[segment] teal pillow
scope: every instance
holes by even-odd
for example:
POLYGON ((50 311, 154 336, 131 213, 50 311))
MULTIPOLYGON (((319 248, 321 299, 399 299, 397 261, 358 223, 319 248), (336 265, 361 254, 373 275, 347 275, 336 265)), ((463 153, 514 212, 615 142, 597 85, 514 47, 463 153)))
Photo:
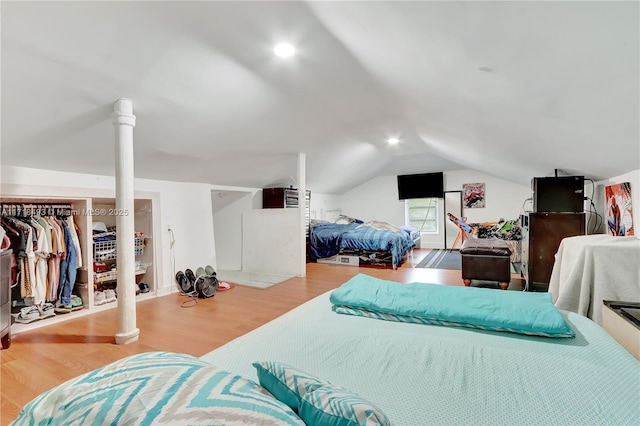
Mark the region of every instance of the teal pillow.
POLYGON ((254 382, 216 367, 190 355, 164 352, 150 352, 132 356, 115 362, 66 382, 40 395, 26 405, 11 425, 76 424, 91 425, 126 424, 146 425, 167 424, 197 425, 212 424, 271 424, 304 426, 302 420, 287 406, 273 397, 268 391, 254 382))
POLYGON ((390 421, 381 410, 352 392, 339 386, 332 384, 286 364, 269 361, 252 363, 257 371, 260 384, 299 415, 306 425, 339 426, 352 426, 365 425, 369 426, 384 425, 390 425, 390 421))
POLYGON ((297 412, 301 403, 301 398, 307 391, 320 387, 323 383, 320 379, 283 363, 264 361, 251 364, 256 368, 260 384, 279 400, 297 412))
POLYGON ((497 291, 491 289, 418 283, 401 284, 397 282, 384 280, 362 274, 358 274, 332 292, 330 298, 334 311, 340 313, 365 316, 386 320, 473 328, 494 331, 501 331, 556 338, 575 338, 575 333, 563 316, 553 304, 551 294, 539 292, 497 291))

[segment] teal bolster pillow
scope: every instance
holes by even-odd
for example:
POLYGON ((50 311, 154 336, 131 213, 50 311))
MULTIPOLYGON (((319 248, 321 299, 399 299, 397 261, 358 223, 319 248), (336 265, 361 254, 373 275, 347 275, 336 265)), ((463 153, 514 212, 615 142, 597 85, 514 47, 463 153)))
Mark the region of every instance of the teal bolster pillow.
POLYGON ((331 426, 390 425, 390 421, 381 410, 352 392, 341 387, 322 380, 314 376, 283 363, 265 361, 252 363, 257 371, 260 384, 299 415, 306 425, 331 426))
POLYGON ((330 298, 333 308, 337 313, 364 316, 385 320, 472 328, 493 331, 502 331, 530 335, 558 338, 575 338, 575 333, 558 310, 553 304, 551 294, 547 293, 507 291, 496 291, 491 289, 440 285, 424 283, 412 283, 404 284, 380 279, 363 274, 358 274, 332 292, 330 298))

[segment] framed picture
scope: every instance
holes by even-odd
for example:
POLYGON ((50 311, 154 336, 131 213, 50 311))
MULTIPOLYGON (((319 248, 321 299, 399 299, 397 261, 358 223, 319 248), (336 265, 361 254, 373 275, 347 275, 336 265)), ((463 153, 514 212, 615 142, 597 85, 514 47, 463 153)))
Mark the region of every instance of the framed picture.
POLYGON ((485 208, 485 183, 464 183, 463 186, 463 208, 485 208))
POLYGON ((633 218, 631 191, 631 186, 630 181, 605 187, 606 217, 607 234, 617 236, 629 236, 634 235, 633 218))

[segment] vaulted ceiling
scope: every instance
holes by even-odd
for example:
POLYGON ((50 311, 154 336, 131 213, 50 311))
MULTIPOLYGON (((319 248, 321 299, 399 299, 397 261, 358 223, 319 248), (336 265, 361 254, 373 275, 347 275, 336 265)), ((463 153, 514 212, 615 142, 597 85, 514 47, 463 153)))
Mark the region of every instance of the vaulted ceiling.
POLYGON ((296 175, 297 153, 306 153, 307 187, 316 192, 337 194, 377 176, 468 169, 474 169, 522 184, 558 169, 598 180, 640 169, 639 2, 295 2, 178 2, 1 2, 1 36, 2 164, 108 175, 114 175, 114 134, 110 117, 115 99, 132 98, 137 123, 134 133, 136 177, 250 187, 262 187, 285 181, 296 175), (298 54, 286 60, 272 55, 273 44, 285 40, 297 46, 298 54), (389 147, 384 140, 390 136, 400 137, 400 144, 389 147))

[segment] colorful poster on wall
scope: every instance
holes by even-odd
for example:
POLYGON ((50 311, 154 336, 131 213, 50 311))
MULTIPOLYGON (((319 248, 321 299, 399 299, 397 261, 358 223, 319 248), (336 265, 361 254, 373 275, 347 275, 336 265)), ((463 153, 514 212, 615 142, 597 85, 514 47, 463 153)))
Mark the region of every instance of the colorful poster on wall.
POLYGON ((463 198, 464 208, 485 208, 485 183, 467 183, 463 185, 463 198))
POLYGON ((609 235, 620 236, 630 236, 634 234, 632 211, 631 186, 630 181, 618 184, 612 185, 605 187, 606 212, 607 222, 607 231, 609 235))

